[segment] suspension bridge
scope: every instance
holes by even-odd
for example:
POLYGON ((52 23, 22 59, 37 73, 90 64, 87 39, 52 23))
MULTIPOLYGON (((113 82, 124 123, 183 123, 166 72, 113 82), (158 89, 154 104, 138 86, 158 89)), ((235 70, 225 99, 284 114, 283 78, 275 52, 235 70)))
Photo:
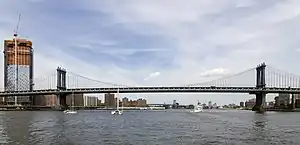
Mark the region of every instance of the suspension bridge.
MULTIPOLYGON (((291 73, 279 70, 271 66, 267 66, 264 62, 255 67, 237 74, 226 76, 215 80, 199 83, 179 85, 179 86, 172 85, 168 86, 146 86, 131 86, 122 84, 118 84, 96 80, 71 72, 67 72, 65 69, 57 68, 56 71, 46 76, 32 80, 34 84, 34 90, 10 91, 0 91, 0 97, 23 96, 30 96, 56 94, 61 99, 65 99, 65 96, 73 93, 77 94, 96 93, 116 93, 118 89, 120 93, 168 93, 173 92, 177 93, 182 92, 204 93, 202 92, 221 93, 247 93, 256 95, 256 104, 253 109, 257 111, 263 110, 266 94, 271 93, 283 93, 296 94, 300 93, 300 77, 291 73)), ((29 84, 30 83, 19 80, 19 83, 29 84)))

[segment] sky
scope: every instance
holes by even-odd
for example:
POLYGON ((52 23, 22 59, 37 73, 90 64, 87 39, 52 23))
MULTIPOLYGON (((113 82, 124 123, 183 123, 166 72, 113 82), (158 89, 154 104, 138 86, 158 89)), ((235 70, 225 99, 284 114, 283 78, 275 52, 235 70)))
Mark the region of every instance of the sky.
MULTIPOLYGON (((48 86, 51 75, 51 86, 55 87, 55 69, 59 66, 66 68, 70 72, 98 81, 87 83, 86 79, 77 77, 68 81, 70 87, 80 87, 84 86, 93 87, 109 86, 109 84, 101 84, 100 81, 129 86, 164 86, 168 85, 179 86, 186 84, 194 84, 241 72, 255 67, 262 62, 280 69, 300 75, 300 69, 295 62, 300 61, 300 17, 299 0, 203 0, 192 0, 188 1, 178 0, 168 0, 164 1, 156 0, 148 1, 128 0, 124 1, 106 0, 100 1, 96 0, 80 1, 67 0, 63 1, 53 0, 0 0, 0 40, 11 39, 17 24, 18 14, 22 14, 18 32, 20 37, 32 40, 34 49, 34 75, 38 83, 44 81, 48 86)), ((237 103, 254 97, 247 94, 121 94, 122 97, 126 96, 135 99, 141 97, 146 98, 149 103, 172 103, 173 99, 182 104, 189 104, 197 101, 206 102, 210 100, 219 104, 237 103)), ((248 81, 251 85, 255 80, 253 75, 247 78, 246 75, 237 79, 239 83, 248 81)), ((3 62, 0 62, 0 68, 3 69, 3 62)), ((0 78, 3 77, 3 71, 0 71, 0 78)), ((3 80, 1 79, 1 87, 3 87, 3 80)), ((272 100, 272 96, 267 99, 272 100)))

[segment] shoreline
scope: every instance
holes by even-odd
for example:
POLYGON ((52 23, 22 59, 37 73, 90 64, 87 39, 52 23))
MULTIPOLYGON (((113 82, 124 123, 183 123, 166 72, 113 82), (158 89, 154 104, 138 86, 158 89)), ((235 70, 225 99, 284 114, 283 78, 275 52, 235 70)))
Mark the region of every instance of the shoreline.
MULTIPOLYGON (((40 107, 19 107, 11 106, 7 106, 5 107, 0 107, 0 112, 9 111, 63 111, 63 110, 56 107, 38 106, 40 107)), ((169 110, 164 107, 123 107, 122 110, 169 110)), ((97 110, 101 111, 106 110, 114 110, 117 108, 111 108, 93 107, 88 107, 78 106, 73 108, 76 110, 97 110)), ((266 108, 265 112, 300 112, 300 108, 292 109, 276 109, 266 108)), ((215 110, 245 110, 252 111, 251 109, 245 108, 220 108, 215 110)), ((206 110, 211 110, 209 109, 203 109, 206 110)), ((183 109, 186 110, 188 109, 183 109)), ((180 110, 182 110, 181 108, 180 110)))
MULTIPOLYGON (((9 106, 5 107, 1 107, 0 109, 0 112, 9 111, 64 111, 64 109, 60 109, 57 107, 22 107, 9 106)), ((166 110, 165 107, 125 107, 121 109, 124 110, 166 110)), ((75 110, 116 110, 116 108, 108 108, 90 107, 74 107, 75 110)))

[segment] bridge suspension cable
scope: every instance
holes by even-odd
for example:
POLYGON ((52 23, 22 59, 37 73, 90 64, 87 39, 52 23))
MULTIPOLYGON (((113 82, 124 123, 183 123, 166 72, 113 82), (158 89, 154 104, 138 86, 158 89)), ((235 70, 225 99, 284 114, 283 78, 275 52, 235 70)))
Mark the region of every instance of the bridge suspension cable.
MULTIPOLYGON (((230 84, 233 80, 238 78, 244 75, 247 75, 248 73, 252 73, 251 75, 253 76, 252 81, 255 80, 255 69, 257 68, 253 68, 246 70, 239 73, 238 73, 231 75, 226 76, 213 80, 198 83, 190 84, 182 85, 185 86, 189 87, 194 86, 232 86, 235 84, 230 84)), ((239 84, 240 86, 243 81, 244 80, 238 80, 240 79, 236 80, 239 81, 239 84)), ((249 86, 251 84, 247 85, 249 84, 245 85, 245 86, 249 86)), ((253 85, 253 82, 252 83, 253 85)))
MULTIPOLYGON (((87 81, 91 82, 95 82, 101 84, 108 85, 108 86, 123 87, 130 87, 126 85, 116 84, 114 83, 101 81, 93 79, 77 74, 72 72, 68 72, 69 75, 73 75, 76 77, 72 79, 76 79, 72 81, 76 82, 75 83, 75 87, 78 87, 79 84, 77 84, 81 82, 78 82, 78 78, 81 78, 87 81)), ((70 86, 71 79, 70 77, 72 76, 68 76, 68 85, 70 86)), ((96 87, 98 86, 93 86, 96 87)))
POLYGON ((34 78, 33 81, 34 85, 34 89, 55 89, 56 87, 56 74, 57 76, 56 72, 49 72, 49 73, 40 77, 34 78))
POLYGON ((268 87, 289 88, 288 87, 296 88, 300 88, 300 76, 294 74, 283 70, 281 70, 275 67, 268 65, 267 69, 266 70, 266 83, 268 87))

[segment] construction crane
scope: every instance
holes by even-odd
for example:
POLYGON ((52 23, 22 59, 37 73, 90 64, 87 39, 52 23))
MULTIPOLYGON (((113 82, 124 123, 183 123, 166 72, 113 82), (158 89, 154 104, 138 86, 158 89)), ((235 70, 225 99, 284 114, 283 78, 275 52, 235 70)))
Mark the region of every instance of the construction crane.
MULTIPOLYGON (((18 49, 17 44, 18 32, 21 16, 21 14, 19 14, 19 15, 16 28, 14 31, 13 38, 14 36, 15 48, 15 91, 18 91, 18 68, 19 70, 18 66, 18 64, 17 57, 18 59, 17 55, 18 55, 17 47, 18 49)), ((18 105, 17 96, 14 97, 15 105, 16 106, 18 105)))

